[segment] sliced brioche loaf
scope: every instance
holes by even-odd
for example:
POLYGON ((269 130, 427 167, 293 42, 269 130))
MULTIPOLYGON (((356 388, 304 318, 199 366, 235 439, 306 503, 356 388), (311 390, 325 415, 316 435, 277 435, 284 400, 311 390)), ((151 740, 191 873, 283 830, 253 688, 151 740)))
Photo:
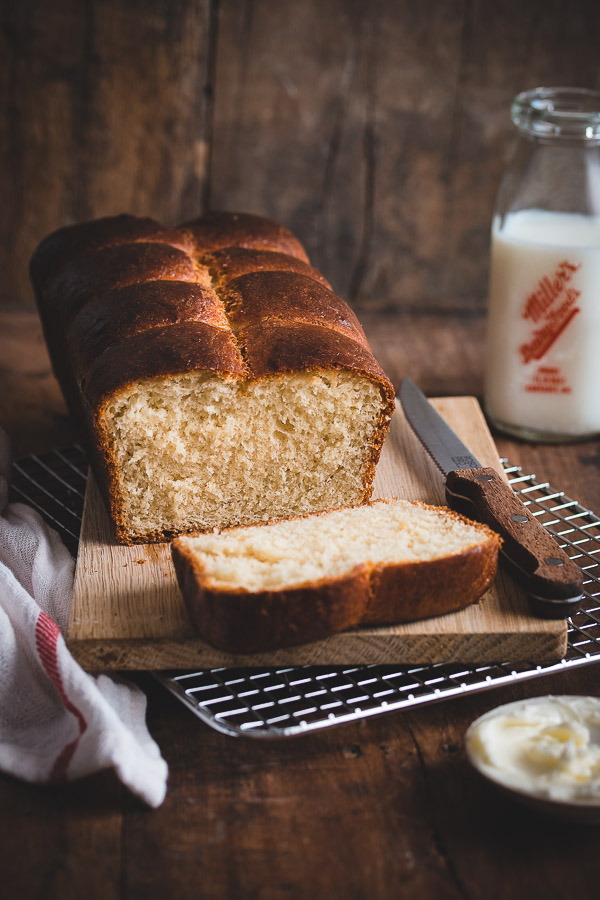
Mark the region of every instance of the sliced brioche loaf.
POLYGON ((120 216, 64 228, 44 240, 32 258, 31 274, 53 366, 70 408, 86 435, 91 461, 108 506, 119 543, 166 540, 181 532, 204 531, 361 503, 370 497, 375 468, 394 407, 394 388, 374 358, 355 314, 311 265, 301 244, 288 229, 257 216, 212 212, 172 230, 148 219, 120 216))
POLYGON ((474 602, 487 590, 495 576, 500 539, 494 532, 447 509, 401 500, 380 500, 354 508, 339 509, 261 525, 235 528, 218 533, 181 537, 173 541, 172 554, 179 584, 188 610, 200 636, 215 647, 231 652, 257 652, 313 641, 361 624, 392 624, 453 612, 474 602))

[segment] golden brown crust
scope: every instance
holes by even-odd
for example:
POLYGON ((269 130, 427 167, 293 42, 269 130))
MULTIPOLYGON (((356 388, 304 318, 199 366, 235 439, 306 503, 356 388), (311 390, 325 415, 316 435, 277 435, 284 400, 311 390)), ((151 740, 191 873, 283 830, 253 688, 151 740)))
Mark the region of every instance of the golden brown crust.
MULTIPOLYGON (((210 644, 224 651, 235 653, 261 652, 319 640, 347 629, 365 625, 397 624, 455 612, 477 601, 491 585, 495 577, 501 539, 485 525, 472 522, 444 507, 443 515, 467 523, 476 528, 482 537, 482 542, 461 553, 427 561, 381 566, 359 565, 351 572, 339 577, 317 581, 275 591, 222 590, 212 586, 187 538, 177 538, 172 545, 172 556, 178 581, 187 610, 198 634, 210 644)), ((269 523, 259 523, 256 527, 268 527, 269 523)))
POLYGON ((318 324, 298 323, 287 324, 280 321, 262 323, 257 322, 240 329, 237 336, 243 346, 246 360, 253 377, 260 378, 271 374, 312 370, 322 372, 338 369, 354 371, 364 375, 379 385, 393 405, 393 388, 369 349, 352 337, 333 328, 318 324))
POLYGON ((496 574, 497 562, 496 542, 490 538, 486 544, 478 546, 459 554, 423 563, 413 563, 402 566, 387 566, 374 569, 371 574, 369 603, 362 624, 369 625, 397 624, 455 612, 470 605, 482 596, 491 585, 496 574))
POLYGON ((217 250, 230 247, 240 247, 250 249, 273 251, 295 257, 307 263, 309 262, 305 249, 292 232, 286 228, 268 219, 251 214, 210 211, 200 217, 180 226, 184 234, 191 236, 202 252, 217 250))
POLYGON ((284 591, 267 591, 257 595, 239 591, 214 592, 203 587, 196 557, 180 542, 176 540, 172 545, 172 555, 175 571, 192 621, 199 635, 214 647, 233 653, 261 652, 314 641, 353 627, 360 622, 368 597, 368 571, 360 566, 348 576, 314 587, 301 587, 284 591))
POLYGON ((325 277, 316 269, 309 264, 296 257, 280 252, 269 251, 239 247, 229 247, 222 250, 212 252, 202 257, 201 261, 207 265, 211 275, 218 284, 224 286, 233 279, 248 274, 258 272, 293 272, 311 278, 331 291, 331 286, 325 277))
MULTIPOLYGON (((115 480, 108 447, 98 449, 100 412, 107 398, 137 381, 186 372, 217 372, 225 378, 262 378, 300 371, 330 372, 336 369, 357 372, 380 387, 382 399, 381 415, 369 446, 363 472, 364 500, 370 496, 375 466, 394 407, 393 387, 373 357, 362 329, 350 307, 330 290, 326 280, 310 266, 302 244, 287 229, 260 217, 244 214, 211 212, 177 229, 166 229, 152 220, 123 215, 62 229, 45 239, 32 258, 31 268, 37 301, 53 365, 71 411, 89 437, 98 477, 115 511, 115 480)), ((127 536, 118 524, 119 539, 126 542, 167 539, 169 534, 127 536)))
POLYGON ((126 214, 102 218, 85 223, 63 227, 49 235, 40 243, 32 257, 30 264, 30 273, 34 289, 38 293, 45 291, 51 282, 58 276, 65 266, 82 253, 115 245, 141 242, 156 242, 170 245, 186 252, 190 251, 190 240, 178 229, 167 229, 155 220, 148 218, 140 218, 126 214))
POLYGON ((177 324, 138 334, 120 344, 113 344, 99 357, 94 360, 81 380, 81 389, 91 410, 95 410, 108 399, 139 381, 200 371, 219 374, 225 377, 243 377, 247 373, 235 340, 230 332, 199 322, 183 322, 177 324))
POLYGON ((113 345, 120 344, 137 335, 161 327, 196 321, 229 331, 229 325, 222 306, 213 290, 199 285, 175 281, 154 281, 145 283, 138 283, 110 291, 86 304, 75 318, 70 329, 70 350, 73 365, 77 373, 81 373, 102 353, 113 345))
POLYGON ((81 308, 90 301, 101 297, 110 291, 134 284, 155 281, 179 281, 196 283, 200 281, 198 270, 188 254, 169 245, 152 243, 136 243, 109 247, 80 254, 77 258, 65 266, 46 291, 44 301, 47 313, 61 320, 67 328, 81 308))
POLYGON ((169 245, 158 243, 139 242, 105 247, 78 253, 74 259, 63 265, 59 273, 48 285, 44 292, 38 296, 38 305, 54 372, 73 408, 72 398, 76 389, 73 383, 69 353, 71 324, 78 313, 88 303, 104 296, 108 292, 133 284, 159 280, 197 282, 202 278, 188 254, 169 245))
POLYGON ((365 334, 356 316, 344 301, 334 293, 307 276, 290 272, 269 271, 246 274, 230 281, 224 294, 227 311, 233 330, 237 333, 257 325, 268 327, 275 325, 293 326, 299 324, 320 325, 344 334, 371 352, 365 334))

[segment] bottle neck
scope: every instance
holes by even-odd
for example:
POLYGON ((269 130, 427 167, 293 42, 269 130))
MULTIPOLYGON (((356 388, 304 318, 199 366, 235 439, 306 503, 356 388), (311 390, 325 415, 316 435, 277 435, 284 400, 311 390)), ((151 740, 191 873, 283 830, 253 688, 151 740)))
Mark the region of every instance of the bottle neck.
POLYGON ((519 94, 514 99, 511 106, 511 118, 521 133, 541 140, 558 141, 600 141, 600 92, 582 88, 558 87, 545 88, 541 87, 519 94))
POLYGON ((548 138, 519 134, 499 191, 495 217, 501 226, 507 215, 524 209, 574 213, 587 216, 600 216, 600 142, 548 138))

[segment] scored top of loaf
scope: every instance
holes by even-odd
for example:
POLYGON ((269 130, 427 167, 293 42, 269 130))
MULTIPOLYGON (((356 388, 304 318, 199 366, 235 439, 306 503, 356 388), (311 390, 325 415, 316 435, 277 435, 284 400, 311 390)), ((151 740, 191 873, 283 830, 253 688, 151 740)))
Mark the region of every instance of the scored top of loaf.
POLYGON ((44 239, 32 257, 30 269, 53 366, 74 414, 81 415, 82 403, 92 412, 117 390, 143 378, 205 370, 231 378, 261 378, 291 371, 339 368, 356 371, 380 386, 384 407, 382 422, 392 416, 394 397, 393 386, 373 356, 361 326, 348 305, 332 291, 326 279, 311 266, 303 246, 289 230, 263 217, 247 214, 212 211, 177 228, 167 228, 152 219, 121 215, 63 228, 44 239))
POLYGON ((314 432, 322 450, 319 469, 294 480, 299 494, 292 509, 339 504, 338 497, 361 502, 370 496, 375 468, 394 407, 394 388, 375 360, 356 316, 310 263, 302 245, 289 230, 264 218, 245 214, 212 212, 176 228, 167 228, 151 219, 122 215, 64 228, 44 239, 31 260, 31 276, 53 367, 71 412, 87 433, 91 461, 108 503, 120 542, 160 540, 193 526, 206 528, 226 515, 230 523, 264 517, 264 491, 249 501, 241 487, 242 505, 230 502, 223 513, 223 478, 229 486, 237 476, 221 463, 207 487, 214 442, 237 448, 240 440, 249 460, 255 452, 271 459, 278 478, 275 508, 284 512, 289 466, 279 455, 288 430, 276 427, 299 400, 298 448, 318 418, 319 405, 329 411, 333 431, 314 432), (256 434, 256 398, 270 392, 276 400, 269 408, 273 429, 256 434), (352 465, 347 472, 335 450, 340 439, 352 465), (217 419, 215 436, 199 423, 204 415, 217 419), (226 415, 223 395, 237 400, 226 415), (207 390, 220 399, 201 405, 207 390), (245 407, 255 410, 245 421, 245 407), (237 434, 228 435, 234 419, 237 434))
POLYGON ((180 230, 192 237, 196 244, 204 250, 217 250, 230 247, 237 247, 278 252, 297 258, 305 263, 309 262, 305 249, 300 242, 290 230, 266 218, 246 213, 234 213, 212 210, 202 216, 180 226, 180 230))

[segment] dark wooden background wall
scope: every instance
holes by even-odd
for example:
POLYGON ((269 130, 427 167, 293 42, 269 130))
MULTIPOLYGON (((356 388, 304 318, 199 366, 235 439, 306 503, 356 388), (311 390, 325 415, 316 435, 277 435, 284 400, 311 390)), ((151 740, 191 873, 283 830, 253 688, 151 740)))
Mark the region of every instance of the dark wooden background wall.
POLYGON ((34 246, 46 233, 64 224, 119 211, 149 214, 172 224, 195 215, 207 206, 250 211, 274 217, 294 229, 339 292, 361 310, 482 310, 486 294, 489 227, 496 189, 513 136, 507 108, 514 93, 544 83, 600 87, 600 2, 596 0, 255 0, 2 0, 0 47, 2 121, 0 179, 2 304, 33 304, 26 266, 34 246))

